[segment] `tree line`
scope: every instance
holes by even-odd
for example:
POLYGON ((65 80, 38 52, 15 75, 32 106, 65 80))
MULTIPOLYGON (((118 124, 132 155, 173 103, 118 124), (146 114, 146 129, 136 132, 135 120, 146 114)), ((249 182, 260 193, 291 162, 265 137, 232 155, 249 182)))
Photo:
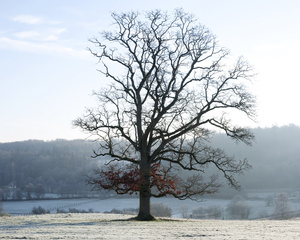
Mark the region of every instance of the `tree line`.
POLYGON ((267 128, 260 128, 252 129, 256 139, 251 147, 246 146, 241 144, 237 144, 233 141, 228 140, 224 135, 220 134, 214 138, 212 143, 226 150, 229 154, 233 155, 237 158, 241 158, 246 157, 252 166, 250 170, 239 176, 239 180, 243 188, 248 189, 282 189, 286 188, 295 189, 300 189, 299 177, 300 171, 300 146, 298 141, 300 134, 300 127, 293 125, 288 126, 267 128))
POLYGON ((59 197, 65 197, 86 196, 91 191, 83 179, 85 169, 89 168, 95 161, 91 159, 93 144, 82 140, 74 140, 70 141, 64 140, 57 140, 48 142, 36 140, 28 140, 28 141, 5 143, 0 143, 0 195, 3 200, 12 199, 39 199, 44 198, 46 193, 50 193, 59 197))
MULTIPOLYGON (((97 160, 91 157, 93 154, 93 149, 97 149, 96 143, 79 140, 60 140, 50 141, 28 140, 28 141, 5 143, 0 143, 0 193, 3 200, 10 198, 17 199, 26 199, 41 198, 45 197, 45 193, 51 193, 61 197, 89 196, 91 187, 87 185, 85 179, 85 173, 99 167, 97 160)), ((257 128, 252 130, 256 137, 253 146, 249 147, 242 144, 237 144, 233 141, 229 139, 223 134, 216 134, 209 144, 220 148, 237 158, 246 157, 253 167, 243 175, 239 177, 243 189, 272 189, 285 188, 300 189, 300 184, 298 180, 300 172, 300 151, 298 139, 300 135, 300 127, 293 125, 289 126, 266 128, 257 128)), ((214 169, 206 169, 208 172, 214 169)))

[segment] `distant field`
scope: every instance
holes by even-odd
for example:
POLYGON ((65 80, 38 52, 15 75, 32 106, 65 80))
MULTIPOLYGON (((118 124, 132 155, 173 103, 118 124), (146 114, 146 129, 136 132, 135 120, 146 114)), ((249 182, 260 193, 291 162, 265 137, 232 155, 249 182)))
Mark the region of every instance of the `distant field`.
MULTIPOLYGON (((116 209, 121 210, 127 208, 138 208, 139 202, 139 198, 122 198, 94 199, 87 198, 83 199, 70 199, 48 200, 13 201, 2 201, 3 211, 11 215, 23 215, 30 214, 33 208, 40 206, 45 209, 50 211, 52 213, 56 213, 58 209, 67 211, 71 208, 88 211, 92 209, 94 213, 102 213, 116 209)), ((204 199, 200 202, 193 201, 188 199, 184 201, 169 197, 171 198, 161 198, 157 199, 155 198, 151 199, 151 203, 160 203, 172 208, 172 218, 182 218, 182 209, 185 208, 188 214, 191 214, 193 210, 201 207, 206 209, 211 208, 221 208, 223 211, 221 219, 230 219, 230 215, 227 213, 226 209, 231 200, 227 199, 212 199, 210 198, 204 199)), ((271 215, 274 213, 274 206, 267 206, 265 199, 264 201, 265 196, 261 196, 261 199, 257 200, 245 200, 247 205, 250 207, 250 212, 249 219, 256 219, 271 215)), ((291 203, 291 210, 295 211, 299 211, 300 207, 300 201, 291 203)), ((254 196, 257 196, 256 192, 254 196)))
POLYGON ((263 220, 241 221, 213 220, 193 220, 167 219, 151 222, 147 222, 127 221, 133 216, 109 214, 92 213, 90 214, 56 214, 38 215, 18 216, 0 217, 0 239, 129 239, 193 239, 232 239, 236 240, 247 239, 273 239, 284 240, 295 239, 300 239, 300 219, 280 221, 263 220))

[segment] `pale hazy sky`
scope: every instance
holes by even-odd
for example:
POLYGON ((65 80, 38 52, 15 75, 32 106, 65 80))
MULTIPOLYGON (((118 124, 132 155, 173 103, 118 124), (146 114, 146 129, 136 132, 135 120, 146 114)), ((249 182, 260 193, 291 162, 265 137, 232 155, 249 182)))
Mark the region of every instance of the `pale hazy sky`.
POLYGON ((97 72, 97 61, 87 52, 86 48, 91 46, 87 39, 98 35, 99 31, 107 29, 112 21, 111 12, 158 9, 169 10, 180 7, 186 11, 195 14, 201 23, 207 26, 218 38, 222 46, 229 48, 234 56, 243 55, 253 66, 257 74, 256 80, 253 84, 253 90, 258 102, 258 115, 256 124, 252 123, 252 127, 267 127, 293 124, 300 125, 299 100, 300 90, 299 72, 300 46, 300 0, 186 0, 182 1, 170 0, 153 0, 149 1, 113 0, 108 1, 96 0, 0 0, 0 142, 5 142, 31 139, 52 140, 58 138, 72 139, 86 137, 79 130, 72 127, 72 121, 83 114, 85 108, 95 104, 95 99, 91 96, 92 90, 97 90, 104 86, 106 79, 97 72))

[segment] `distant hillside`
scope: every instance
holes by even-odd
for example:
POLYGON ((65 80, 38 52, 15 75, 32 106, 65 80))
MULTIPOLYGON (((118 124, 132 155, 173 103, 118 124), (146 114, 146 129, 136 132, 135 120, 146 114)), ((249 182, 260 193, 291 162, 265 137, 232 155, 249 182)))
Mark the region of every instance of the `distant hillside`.
MULTIPOLYGON (((17 199, 21 197, 32 198, 41 198, 45 192, 58 194, 61 196, 78 196, 89 192, 90 187, 86 185, 83 179, 83 173, 86 169, 95 168, 93 167, 97 160, 91 158, 92 150, 97 148, 97 144, 81 140, 74 140, 70 141, 64 140, 49 141, 49 142, 35 140, 7 143, 0 143, 0 185, 2 197, 7 197, 8 188, 15 189, 13 197, 17 199)), ((247 158, 253 167, 250 171, 241 176, 240 180, 244 188, 258 188, 262 189, 271 188, 300 188, 300 183, 299 179, 300 173, 300 128, 296 126, 292 125, 291 126, 253 129, 256 139, 252 147, 246 146, 241 143, 238 144, 231 140, 223 134, 216 134, 211 141, 211 145, 224 149, 229 155, 233 155, 238 158, 247 158)))
POLYGON ((55 193, 62 197, 69 196, 78 196, 81 194, 89 192, 89 188, 83 180, 83 171, 96 161, 90 157, 93 149, 95 145, 81 140, 75 140, 71 141, 61 140, 51 141, 47 142, 34 140, 20 142, 4 143, 0 143, 0 187, 4 193, 4 198, 9 198, 8 193, 8 188, 13 189, 16 196, 9 196, 18 199, 23 197, 30 198, 40 198, 44 196, 44 193, 55 193))
POLYGON ((244 188, 259 188, 263 189, 274 188, 300 188, 300 183, 299 179, 300 173, 300 128, 294 125, 289 126, 266 128, 261 128, 253 129, 253 133, 255 134, 255 141, 251 147, 241 143, 236 144, 235 142, 230 140, 223 134, 219 134, 215 136, 212 142, 213 145, 220 147, 230 154, 238 158, 247 158, 252 167, 252 169, 239 178, 244 188))

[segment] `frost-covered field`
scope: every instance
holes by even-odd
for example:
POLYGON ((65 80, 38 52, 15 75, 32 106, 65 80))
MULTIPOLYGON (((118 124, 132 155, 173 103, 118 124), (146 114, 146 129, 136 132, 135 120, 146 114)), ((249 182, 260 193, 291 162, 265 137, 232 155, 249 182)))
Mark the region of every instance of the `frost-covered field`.
MULTIPOLYGON (((50 200, 13 201, 8 201, 2 202, 3 212, 13 215, 19 215, 30 214, 33 208, 40 206, 45 209, 50 211, 52 213, 56 213, 58 209, 67 211, 70 208, 75 208, 79 210, 87 210, 92 209, 93 211, 102 213, 106 211, 110 211, 113 209, 117 209, 121 210, 125 208, 138 208, 139 202, 138 198, 124 198, 116 199, 111 198, 107 199, 72 199, 50 200)), ((190 200, 186 200, 182 201, 174 198, 165 198, 155 199, 155 198, 150 201, 153 203, 161 203, 171 208, 173 218, 178 218, 182 217, 181 211, 184 207, 190 215, 191 211, 200 207, 206 208, 213 207, 219 207, 224 210, 221 218, 228 219, 229 217, 226 212, 226 208, 230 201, 231 200, 219 199, 205 199, 201 202, 197 202, 190 200)), ((263 200, 258 201, 252 200, 247 202, 251 209, 249 219, 258 218, 264 213, 264 216, 271 215, 274 211, 274 206, 266 206, 266 202, 263 200)), ((293 203, 290 210, 299 211, 300 207, 300 203, 293 203)))
POLYGON ((284 221, 272 221, 268 220, 250 221, 205 220, 194 220, 168 219, 151 222, 147 222, 127 221, 131 216, 96 213, 90 214, 58 214, 38 215, 20 216, 0 217, 0 239, 132 239, 202 239, 206 240, 211 239, 271 239, 285 240, 294 239, 300 239, 300 219, 284 221))

